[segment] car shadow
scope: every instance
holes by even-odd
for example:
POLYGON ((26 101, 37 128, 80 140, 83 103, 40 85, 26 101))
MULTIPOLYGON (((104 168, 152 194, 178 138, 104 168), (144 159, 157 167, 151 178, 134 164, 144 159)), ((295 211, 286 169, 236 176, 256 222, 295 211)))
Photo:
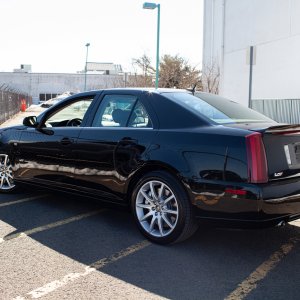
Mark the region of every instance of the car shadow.
MULTIPOLYGON (((173 299, 224 299, 242 281, 284 244, 288 243, 291 238, 300 237, 300 228, 290 225, 280 228, 273 228, 254 230, 225 229, 206 227, 200 227, 193 237, 181 243, 167 246, 152 244, 138 251, 102 268, 100 271, 162 297, 173 299)), ((14 228, 4 236, 0 236, 5 240, 11 236, 41 226, 92 211, 100 211, 97 214, 59 226, 31 234, 31 238, 54 250, 83 264, 90 265, 123 249, 144 240, 134 224, 132 216, 127 210, 101 204, 93 201, 70 195, 48 193, 48 195, 35 201, 31 201, 0 207, 0 219, 14 228)), ((16 201, 22 194, 13 195, 0 195, 0 203, 16 201)), ((43 196, 40 192, 31 193, 24 196, 43 196)), ((294 264, 299 266, 300 260, 299 254, 294 264)), ((300 274, 292 281, 299 282, 300 274)), ((298 243, 294 249, 300 249, 298 243)), ((299 287, 294 294, 299 293, 299 287)))

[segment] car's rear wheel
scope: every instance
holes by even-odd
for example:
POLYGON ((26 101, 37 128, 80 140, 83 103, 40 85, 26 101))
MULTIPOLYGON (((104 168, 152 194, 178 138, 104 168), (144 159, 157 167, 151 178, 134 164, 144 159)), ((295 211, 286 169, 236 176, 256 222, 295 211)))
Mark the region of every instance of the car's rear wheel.
POLYGON ((192 207, 185 191, 179 181, 168 173, 163 171, 156 171, 147 174, 139 181, 134 190, 132 197, 132 208, 135 220, 141 232, 150 240, 157 243, 163 244, 179 242, 185 240, 193 234, 197 228, 197 224, 193 212, 192 207))
POLYGON ((5 154, 0 154, 0 192, 5 192, 7 193, 13 191, 16 187, 14 182, 12 166, 10 162, 9 156, 5 154))

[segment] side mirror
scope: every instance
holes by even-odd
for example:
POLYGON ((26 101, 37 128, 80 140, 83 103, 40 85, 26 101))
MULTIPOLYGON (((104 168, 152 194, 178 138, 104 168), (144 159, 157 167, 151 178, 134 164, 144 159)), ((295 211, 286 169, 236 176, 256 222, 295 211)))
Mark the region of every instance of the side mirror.
POLYGON ((32 127, 36 127, 38 125, 37 118, 36 116, 27 116, 29 117, 25 117, 23 120, 23 125, 25 126, 32 127))

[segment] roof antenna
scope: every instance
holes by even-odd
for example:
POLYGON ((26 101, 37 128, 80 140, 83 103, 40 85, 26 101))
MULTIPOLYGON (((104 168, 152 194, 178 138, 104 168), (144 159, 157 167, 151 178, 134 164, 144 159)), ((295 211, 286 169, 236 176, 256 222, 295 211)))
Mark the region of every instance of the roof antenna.
POLYGON ((191 94, 194 95, 196 90, 196 87, 198 83, 197 81, 193 86, 192 88, 188 88, 187 90, 193 93, 191 94))

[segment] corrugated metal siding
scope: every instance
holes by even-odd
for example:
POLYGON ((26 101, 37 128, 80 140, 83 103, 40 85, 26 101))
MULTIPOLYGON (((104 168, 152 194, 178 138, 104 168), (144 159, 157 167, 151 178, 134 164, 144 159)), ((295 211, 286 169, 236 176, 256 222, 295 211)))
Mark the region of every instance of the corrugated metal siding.
POLYGON ((294 123, 300 124, 300 99, 256 99, 251 102, 253 109, 271 118, 278 122, 283 123, 296 124, 294 123))
POLYGON ((300 100, 296 101, 292 101, 292 106, 290 114, 291 116, 291 123, 293 124, 297 123, 300 124, 300 100))

